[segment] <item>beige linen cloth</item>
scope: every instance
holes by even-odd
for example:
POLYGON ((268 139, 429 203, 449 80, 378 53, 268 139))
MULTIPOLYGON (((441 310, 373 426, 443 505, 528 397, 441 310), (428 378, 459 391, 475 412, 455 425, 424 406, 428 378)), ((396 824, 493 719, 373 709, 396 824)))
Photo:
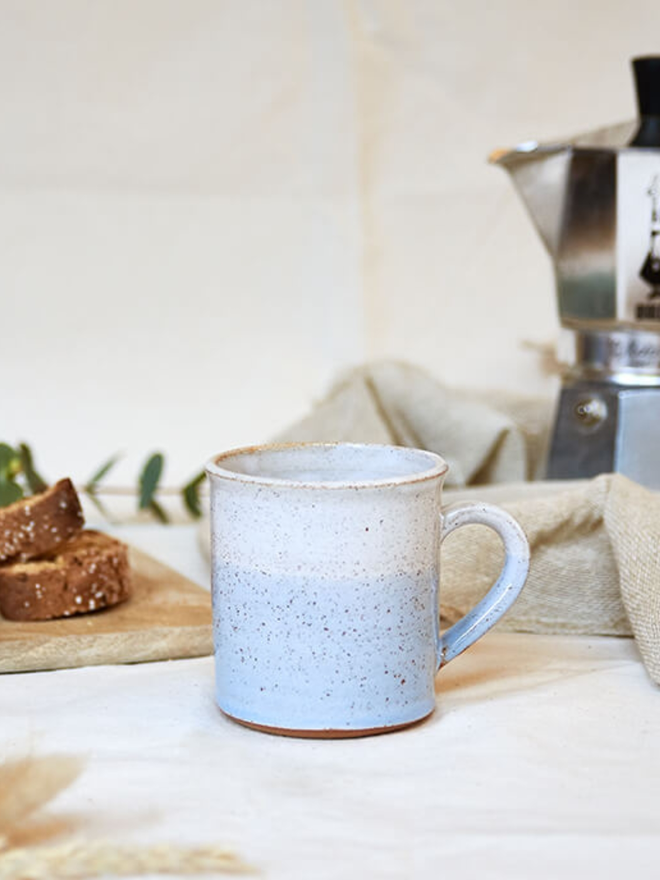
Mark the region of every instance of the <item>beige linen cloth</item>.
MULTIPOLYGON (((311 414, 276 438, 281 441, 343 441, 389 443, 428 449, 442 454, 449 465, 446 502, 476 498, 500 504, 520 521, 529 539, 532 555, 529 579, 522 595, 500 625, 505 629, 532 632, 634 636, 650 676, 660 684, 660 496, 619 475, 604 475, 588 481, 530 482, 541 472, 552 413, 552 402, 520 398, 498 392, 485 394, 450 390, 419 369, 403 363, 383 362, 356 369, 340 380, 311 414)), ((495 579, 502 560, 502 548, 494 533, 468 526, 453 534, 443 546, 442 614, 450 623, 477 603, 495 579)))

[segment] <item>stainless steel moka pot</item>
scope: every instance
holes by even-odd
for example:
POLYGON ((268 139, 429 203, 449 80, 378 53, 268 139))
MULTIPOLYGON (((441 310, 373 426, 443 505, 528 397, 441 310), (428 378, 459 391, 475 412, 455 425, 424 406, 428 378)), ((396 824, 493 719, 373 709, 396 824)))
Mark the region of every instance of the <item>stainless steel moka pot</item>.
POLYGON ((494 153, 490 160, 508 170, 554 263, 559 314, 562 326, 574 333, 574 358, 563 377, 546 472, 549 478, 581 478, 616 470, 651 488, 660 489, 660 56, 633 60, 640 121, 591 132, 564 143, 550 144, 524 143, 513 149, 494 153))

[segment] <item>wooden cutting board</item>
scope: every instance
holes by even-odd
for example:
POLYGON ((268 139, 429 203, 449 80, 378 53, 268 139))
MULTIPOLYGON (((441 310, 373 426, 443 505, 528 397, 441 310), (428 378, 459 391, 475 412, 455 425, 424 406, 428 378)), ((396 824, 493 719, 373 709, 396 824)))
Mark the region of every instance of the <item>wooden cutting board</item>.
POLYGON ((19 672, 57 669, 93 665, 131 663, 208 655, 213 653, 210 593, 171 568, 134 548, 129 548, 129 556, 133 573, 133 594, 130 600, 113 608, 69 618, 40 622, 13 622, 0 617, 0 672, 19 672))

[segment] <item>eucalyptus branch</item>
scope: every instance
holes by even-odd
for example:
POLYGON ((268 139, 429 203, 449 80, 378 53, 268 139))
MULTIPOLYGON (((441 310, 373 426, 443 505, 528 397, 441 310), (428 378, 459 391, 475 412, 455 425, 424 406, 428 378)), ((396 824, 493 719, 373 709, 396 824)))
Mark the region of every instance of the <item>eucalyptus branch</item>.
MULTIPOLYGON (((139 487, 103 485, 93 490, 97 495, 107 496, 120 496, 129 497, 139 495, 139 487)), ((158 496, 173 496, 180 495, 182 491, 181 487, 167 486, 159 486, 158 491, 158 496)), ((78 490, 86 493, 89 489, 89 484, 83 484, 78 490)))
MULTIPOLYGON (((169 521, 168 515, 159 502, 157 498, 179 496, 191 518, 199 518, 202 514, 200 499, 200 490, 205 478, 204 472, 198 473, 182 488, 160 486, 165 464, 164 453, 156 452, 148 456, 138 475, 138 484, 136 488, 106 485, 104 481, 120 459, 122 454, 115 454, 96 470, 92 477, 79 488, 107 519, 109 514, 100 498, 107 496, 138 496, 138 510, 148 511, 158 520, 164 523, 169 521)), ((16 447, 0 442, 0 507, 6 506, 20 499, 44 491, 49 484, 36 469, 31 448, 25 443, 20 443, 16 447)))

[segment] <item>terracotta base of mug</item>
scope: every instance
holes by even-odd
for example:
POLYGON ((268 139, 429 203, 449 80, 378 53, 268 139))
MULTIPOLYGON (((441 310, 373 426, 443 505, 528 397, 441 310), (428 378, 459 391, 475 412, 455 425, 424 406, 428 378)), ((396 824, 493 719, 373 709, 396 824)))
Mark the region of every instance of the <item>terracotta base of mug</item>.
POLYGON ((397 731, 417 725, 429 718, 433 711, 418 719, 395 725, 356 729, 292 729, 259 724, 241 719, 221 710, 231 720, 245 727, 262 732, 280 736, 311 739, 340 739, 357 738, 378 735, 397 731))

